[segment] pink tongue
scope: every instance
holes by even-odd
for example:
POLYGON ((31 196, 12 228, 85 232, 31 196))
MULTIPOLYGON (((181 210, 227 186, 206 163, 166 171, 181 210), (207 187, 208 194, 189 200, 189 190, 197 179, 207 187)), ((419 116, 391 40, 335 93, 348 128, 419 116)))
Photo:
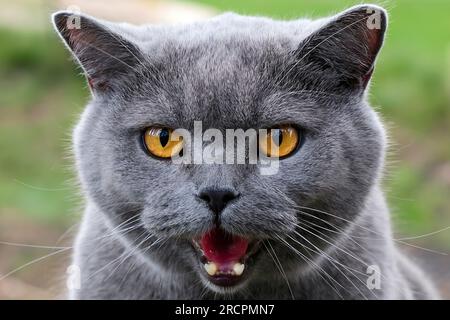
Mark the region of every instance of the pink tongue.
POLYGON ((238 261, 244 256, 247 250, 248 245, 248 241, 244 238, 232 235, 229 234, 218 228, 216 228, 203 235, 200 241, 200 245, 205 255, 209 262, 210 261, 222 264, 238 261))

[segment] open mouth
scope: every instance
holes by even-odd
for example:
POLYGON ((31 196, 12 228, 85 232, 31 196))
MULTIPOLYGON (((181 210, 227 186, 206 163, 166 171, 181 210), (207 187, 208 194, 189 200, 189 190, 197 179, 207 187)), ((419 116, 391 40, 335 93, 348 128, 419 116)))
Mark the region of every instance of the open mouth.
POLYGON ((213 283, 220 286, 232 286, 237 284, 242 281, 247 271, 252 258, 258 250, 259 245, 259 241, 254 241, 235 235, 229 233, 220 228, 215 228, 204 234, 200 239, 194 239, 193 243, 199 254, 201 262, 209 280, 213 283))

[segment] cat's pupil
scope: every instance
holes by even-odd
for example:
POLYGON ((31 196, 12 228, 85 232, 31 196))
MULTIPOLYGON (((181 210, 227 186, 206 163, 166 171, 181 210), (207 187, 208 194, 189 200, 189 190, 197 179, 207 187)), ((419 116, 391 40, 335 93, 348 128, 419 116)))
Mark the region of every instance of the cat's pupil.
POLYGON ((169 140, 169 138, 170 134, 168 129, 166 128, 164 128, 160 131, 159 136, 160 142, 162 147, 164 147, 168 144, 169 140))
POLYGON ((277 129, 273 129, 272 132, 272 139, 275 144, 279 147, 282 143, 283 137, 281 130, 277 129))

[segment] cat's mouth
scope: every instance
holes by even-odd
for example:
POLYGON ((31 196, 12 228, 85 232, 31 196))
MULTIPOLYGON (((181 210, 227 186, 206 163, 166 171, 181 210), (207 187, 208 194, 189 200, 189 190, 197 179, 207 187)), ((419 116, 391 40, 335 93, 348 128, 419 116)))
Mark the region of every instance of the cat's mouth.
POLYGON ((209 281, 218 286, 230 287, 239 283, 245 278, 250 263, 252 259, 258 251, 259 247, 259 241, 250 240, 246 238, 231 234, 220 228, 214 228, 199 238, 193 240, 194 247, 198 253, 201 263, 209 281))

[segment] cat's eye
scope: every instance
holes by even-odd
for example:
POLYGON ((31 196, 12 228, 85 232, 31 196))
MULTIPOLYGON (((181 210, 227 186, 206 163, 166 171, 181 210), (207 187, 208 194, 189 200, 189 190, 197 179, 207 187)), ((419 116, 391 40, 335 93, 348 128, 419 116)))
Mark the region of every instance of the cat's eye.
POLYGON ((285 157, 289 155, 296 150, 300 140, 300 134, 298 130, 294 127, 290 125, 286 125, 279 128, 273 128, 267 130, 267 134, 259 137, 259 144, 260 150, 265 156, 270 157, 275 157, 280 158, 285 157))
POLYGON ((147 150, 150 154, 159 158, 170 158, 174 156, 179 154, 182 150, 183 146, 183 141, 181 136, 176 136, 172 129, 163 127, 149 127, 145 132, 143 138, 144 143, 147 150))

